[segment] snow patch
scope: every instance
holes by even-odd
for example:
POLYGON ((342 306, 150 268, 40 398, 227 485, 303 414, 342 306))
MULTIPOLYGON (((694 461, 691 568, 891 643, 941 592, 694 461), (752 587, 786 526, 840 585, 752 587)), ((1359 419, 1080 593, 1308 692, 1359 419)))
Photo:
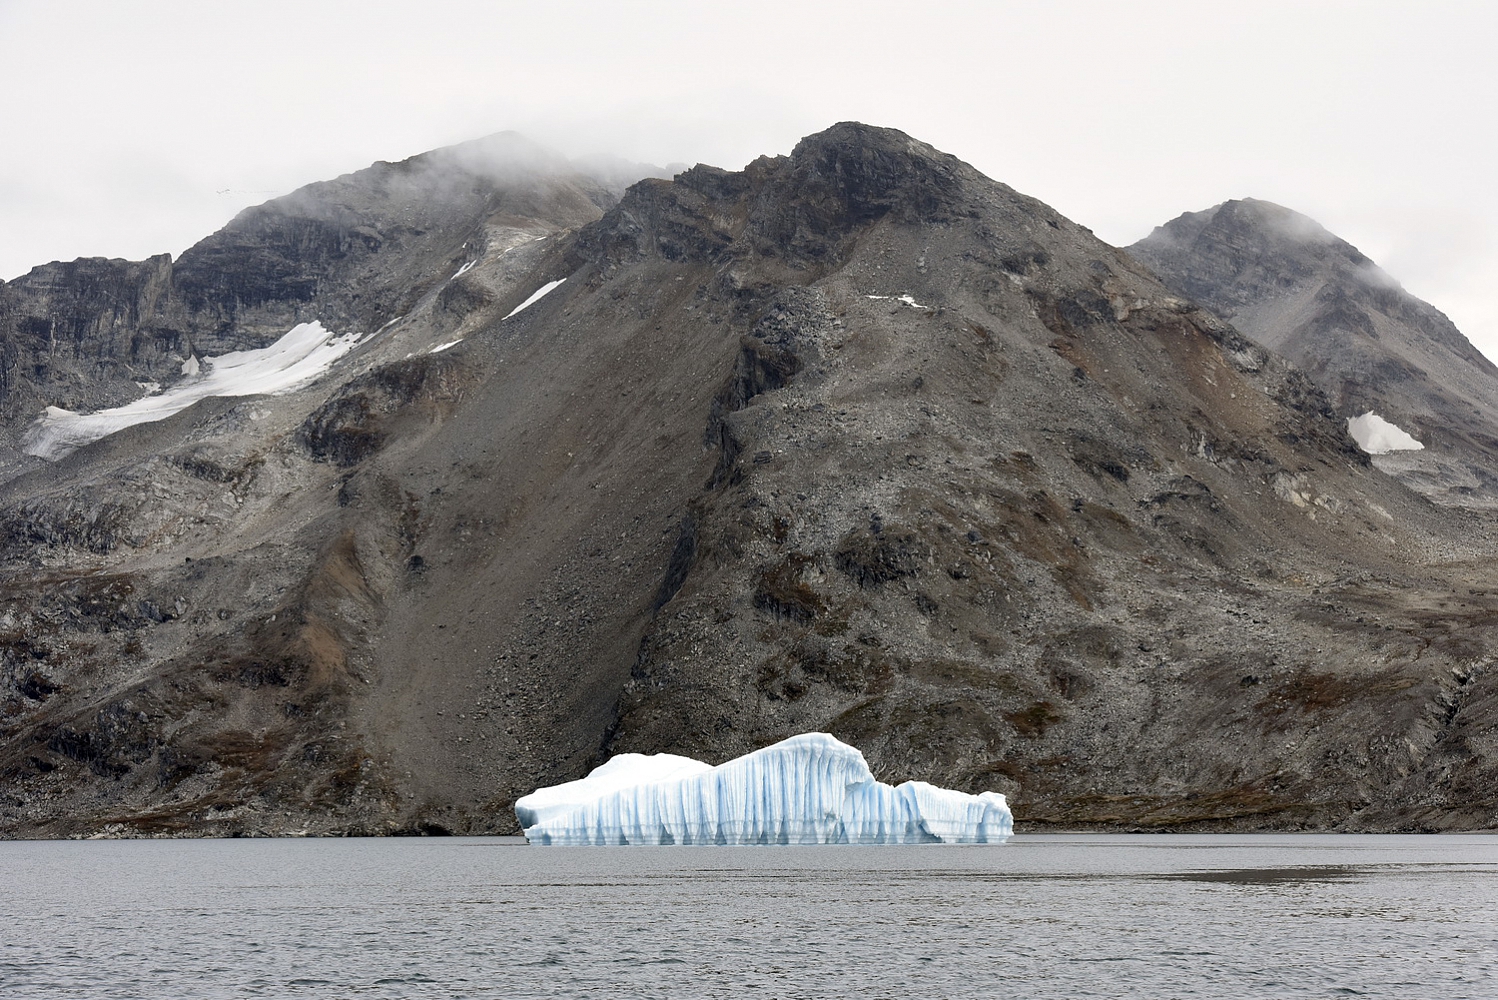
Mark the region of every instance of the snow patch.
POLYGON ((287 393, 312 381, 360 341, 359 334, 336 335, 315 321, 298 325, 269 347, 199 359, 192 356, 182 369, 190 377, 167 390, 116 408, 82 414, 52 406, 25 432, 23 443, 26 453, 50 460, 59 459, 80 447, 132 425, 164 419, 205 398, 287 393))
POLYGON ((565 279, 546 283, 504 317, 503 319, 509 319, 527 308, 562 284, 565 279))
POLYGON ((1424 445, 1398 426, 1386 420, 1370 410, 1358 417, 1348 418, 1347 423, 1349 433, 1365 453, 1377 455, 1399 450, 1423 450, 1424 445))
POLYGON ((933 307, 918 303, 909 293, 898 296, 872 295, 866 295, 866 298, 873 300, 894 300, 913 308, 925 310, 933 309, 933 307))
POLYGON ((515 812, 531 844, 556 845, 1001 843, 1012 834, 1012 816, 1003 795, 992 792, 972 795, 911 780, 896 787, 875 781, 861 752, 827 734, 807 732, 715 767, 681 756, 626 754, 617 756, 581 780, 538 790, 516 801, 515 812))
POLYGON ((512 252, 521 248, 546 239, 546 236, 540 236, 530 240, 526 240, 509 247, 497 256, 502 257, 512 252))
POLYGON ((462 342, 461 338, 434 347, 427 351, 428 354, 434 354, 442 352, 462 342))
POLYGON ((453 277, 456 278, 461 276, 474 267, 478 260, 474 260, 463 264, 453 277))

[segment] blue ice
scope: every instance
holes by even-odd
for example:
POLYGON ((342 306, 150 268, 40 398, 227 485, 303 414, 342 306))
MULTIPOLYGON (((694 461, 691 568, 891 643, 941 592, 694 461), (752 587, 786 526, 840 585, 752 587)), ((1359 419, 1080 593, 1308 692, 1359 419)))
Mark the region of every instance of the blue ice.
POLYGON ((895 787, 875 780, 861 752, 825 733, 802 734, 715 767, 690 758, 666 754, 620 754, 578 781, 540 789, 516 801, 516 815, 532 845, 695 845, 1001 843, 1012 834, 1012 816, 1004 795, 990 791, 975 795, 910 780, 895 787))

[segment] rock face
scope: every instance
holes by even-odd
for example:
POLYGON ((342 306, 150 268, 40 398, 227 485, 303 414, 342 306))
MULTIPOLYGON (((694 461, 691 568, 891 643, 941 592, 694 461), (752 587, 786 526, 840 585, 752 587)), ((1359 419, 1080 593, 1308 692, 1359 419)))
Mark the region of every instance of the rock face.
MULTIPOLYGON (((611 164, 607 182, 595 180, 511 132, 392 163, 380 163, 333 181, 315 184, 239 214, 227 227, 192 247, 175 263, 165 254, 140 263, 96 258, 44 265, 0 287, 0 426, 10 431, 29 423, 44 405, 91 411, 140 398, 143 384, 171 385, 194 358, 267 345, 299 322, 315 318, 340 331, 372 331, 409 311, 464 263, 548 231, 589 222, 618 199, 621 164, 611 164)), ((15 433, 7 433, 0 451, 0 476, 30 467, 17 454, 15 433)))
POLYGON ((1293 361, 1318 382, 1340 416, 1355 417, 1371 410, 1410 433, 1426 446, 1423 452, 1401 452, 1379 457, 1374 463, 1437 502, 1450 505, 1492 507, 1498 504, 1498 370, 1434 307, 1410 295, 1363 254, 1307 217, 1268 202, 1246 199, 1178 217, 1129 248, 1179 294, 1201 303, 1245 334, 1293 361))
MULTIPOLYGON (((159 424, 138 425, 0 487, 4 714, 0 819, 9 834, 515 831, 511 805, 526 791, 575 779, 615 752, 674 753, 720 762, 804 731, 825 731, 862 749, 876 778, 1008 794, 1018 824, 1203 829, 1438 829, 1492 826, 1494 691, 1489 659, 1498 589, 1493 525, 1484 512, 1436 507, 1370 465, 1328 397, 1305 374, 1047 207, 898 132, 845 123, 735 173, 704 166, 635 185, 608 211, 523 191, 583 190, 576 180, 496 181, 475 212, 423 230, 427 244, 469 250, 416 255, 403 279, 324 278, 311 299, 271 267, 254 272, 281 297, 261 303, 242 286, 235 253, 258 261, 253 240, 174 291, 229 344, 292 319, 386 324, 313 385, 287 396, 205 401, 159 424), (526 235, 471 243, 502 224, 526 235), (511 316, 536 289, 561 279, 554 291, 511 316)), ((338 199, 355 205, 389 173, 377 167, 338 199)), ((244 215, 209 244, 234 247, 244 215)))

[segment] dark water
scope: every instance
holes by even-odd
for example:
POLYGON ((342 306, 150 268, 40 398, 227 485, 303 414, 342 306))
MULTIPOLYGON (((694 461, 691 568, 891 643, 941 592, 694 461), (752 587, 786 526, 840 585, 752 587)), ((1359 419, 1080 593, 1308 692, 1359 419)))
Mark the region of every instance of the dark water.
POLYGON ((32 998, 437 997, 1321 997, 1498 998, 1498 837, 1212 836, 1021 836, 1001 847, 535 848, 500 839, 0 843, 0 996, 32 998))

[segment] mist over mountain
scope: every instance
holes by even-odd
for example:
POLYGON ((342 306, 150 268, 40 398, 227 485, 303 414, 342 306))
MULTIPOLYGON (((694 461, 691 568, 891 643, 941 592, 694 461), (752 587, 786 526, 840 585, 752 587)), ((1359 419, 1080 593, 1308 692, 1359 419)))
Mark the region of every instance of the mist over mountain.
MULTIPOLYGON (((139 398, 142 384, 170 385, 195 358, 267 346, 300 322, 316 319, 341 332, 371 332, 405 313, 484 247, 500 251, 509 243, 593 219, 634 181, 659 170, 618 160, 576 165, 514 133, 503 133, 318 183, 248 210, 173 261, 165 254, 140 262, 88 258, 40 266, 8 283, 0 283, 0 424, 11 430, 30 423, 44 404, 75 410, 99 410, 139 398)), ((17 434, 5 434, 0 469, 15 468, 17 434)))
POLYGON ((1426 447, 1377 456, 1374 463, 1440 504, 1493 507, 1498 501, 1498 371, 1439 310, 1404 291, 1396 281, 1356 249, 1304 216, 1268 202, 1246 199, 1182 215, 1131 247, 1130 252, 1150 265, 1173 290, 1203 304, 1250 337, 1290 359, 1308 373, 1326 393, 1339 414, 1354 418, 1371 410, 1411 434, 1426 447))
POLYGON ((1246 221, 1185 216, 1130 253, 904 133, 846 122, 733 172, 699 164, 668 179, 568 162, 509 135, 372 167, 249 210, 177 260, 50 264, 0 288, 0 415, 10 450, 0 496, 0 826, 11 836, 513 831, 513 799, 627 750, 726 759, 800 731, 824 730, 863 749, 877 778, 1008 793, 1019 824, 1167 829, 1468 829, 1492 826, 1494 689, 1488 661, 1498 589, 1494 522, 1478 505, 1435 504, 1368 460, 1344 419, 1370 407, 1443 454, 1478 465, 1482 439, 1486 401, 1485 363, 1446 322, 1289 213, 1250 204, 1246 221), (46 459, 24 444, 45 407, 108 412, 241 364, 283 374, 341 336, 351 340, 269 394, 207 397, 46 459), (1381 351, 1343 357, 1347 335, 1342 315, 1381 351))

